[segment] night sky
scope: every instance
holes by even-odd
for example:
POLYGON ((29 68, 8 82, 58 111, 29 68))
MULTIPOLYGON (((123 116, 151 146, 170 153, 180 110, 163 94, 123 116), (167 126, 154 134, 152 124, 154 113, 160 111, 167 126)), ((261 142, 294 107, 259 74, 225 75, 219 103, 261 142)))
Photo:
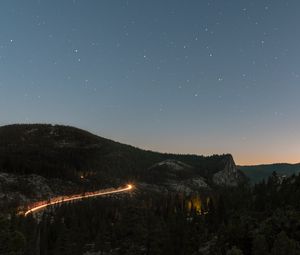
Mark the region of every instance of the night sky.
POLYGON ((53 0, 27 1, 3 0, 0 6, 0 124, 23 123, 47 123, 73 125, 108 138, 143 148, 167 152, 205 154, 232 153, 238 164, 252 164, 276 162, 300 162, 300 0, 294 0, 127 0, 53 0))

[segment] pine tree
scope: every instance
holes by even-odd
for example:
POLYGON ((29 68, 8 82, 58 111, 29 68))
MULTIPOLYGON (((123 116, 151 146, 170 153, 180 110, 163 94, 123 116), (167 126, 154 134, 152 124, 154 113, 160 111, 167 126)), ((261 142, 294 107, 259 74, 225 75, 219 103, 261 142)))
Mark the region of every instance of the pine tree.
POLYGON ((255 255, 267 255, 269 254, 268 249, 268 245, 266 239, 264 235, 259 234, 254 238, 252 246, 252 254, 255 255))
POLYGON ((226 252, 226 255, 243 255, 243 253, 240 249, 235 246, 234 245, 231 249, 226 252))
POLYGON ((300 253, 299 246, 295 240, 290 239, 284 231, 283 231, 278 234, 276 239, 274 242, 271 254, 274 255, 300 255, 300 253))

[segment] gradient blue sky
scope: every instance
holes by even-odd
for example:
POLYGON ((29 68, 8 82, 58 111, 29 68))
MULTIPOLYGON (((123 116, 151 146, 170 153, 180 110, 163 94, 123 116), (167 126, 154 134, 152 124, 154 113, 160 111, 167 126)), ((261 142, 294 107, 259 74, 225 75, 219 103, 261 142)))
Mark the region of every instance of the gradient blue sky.
POLYGON ((147 149, 169 152, 204 154, 232 153, 238 164, 252 164, 274 162, 300 162, 300 14, 300 0, 192 0, 188 1, 168 0, 47 0, 24 1, 2 0, 0 6, 0 124, 21 123, 54 123, 71 125, 86 129, 99 135, 147 149))

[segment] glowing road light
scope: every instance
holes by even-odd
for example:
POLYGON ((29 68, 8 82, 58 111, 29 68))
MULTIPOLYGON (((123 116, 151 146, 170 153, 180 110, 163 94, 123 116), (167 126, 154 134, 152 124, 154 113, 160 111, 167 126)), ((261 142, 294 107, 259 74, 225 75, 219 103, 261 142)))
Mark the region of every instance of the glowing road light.
POLYGON ((72 197, 63 197, 59 200, 46 202, 40 205, 34 207, 25 212, 24 216, 26 217, 26 216, 30 214, 41 210, 44 209, 49 206, 66 203, 67 202, 89 198, 94 197, 107 195, 111 194, 122 193, 133 189, 133 185, 129 184, 128 184, 126 188, 119 188, 114 190, 108 191, 100 191, 94 192, 90 194, 84 195, 76 195, 72 197))

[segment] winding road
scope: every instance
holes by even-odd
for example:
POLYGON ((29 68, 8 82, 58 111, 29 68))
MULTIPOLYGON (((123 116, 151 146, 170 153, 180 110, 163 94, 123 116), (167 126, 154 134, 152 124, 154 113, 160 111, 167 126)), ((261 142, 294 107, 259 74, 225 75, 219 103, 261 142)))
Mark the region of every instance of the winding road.
POLYGON ((73 201, 80 200, 88 198, 114 194, 127 192, 133 189, 133 185, 128 184, 125 188, 120 188, 112 190, 100 191, 93 192, 82 195, 82 194, 75 195, 70 197, 66 196, 61 197, 57 198, 53 198, 52 200, 48 201, 42 201, 35 204, 31 206, 29 206, 29 209, 24 213, 25 217, 29 215, 29 214, 33 214, 40 211, 45 209, 49 206, 60 204, 62 204, 73 201))

